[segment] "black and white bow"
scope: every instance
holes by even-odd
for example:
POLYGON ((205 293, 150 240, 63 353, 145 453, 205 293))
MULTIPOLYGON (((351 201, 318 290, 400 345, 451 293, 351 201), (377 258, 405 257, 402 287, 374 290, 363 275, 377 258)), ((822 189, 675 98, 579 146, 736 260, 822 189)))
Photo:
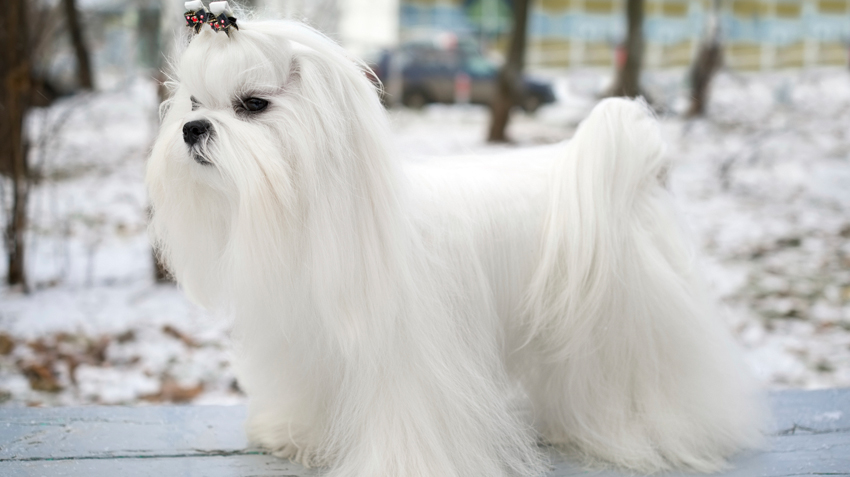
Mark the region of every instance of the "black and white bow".
POLYGON ((227 1, 210 2, 208 11, 204 6, 201 0, 185 1, 186 12, 184 14, 187 26, 194 30, 195 33, 199 33, 204 23, 209 24, 212 29, 217 32, 224 31, 229 37, 231 29, 238 30, 237 20, 233 15, 230 9, 227 1))

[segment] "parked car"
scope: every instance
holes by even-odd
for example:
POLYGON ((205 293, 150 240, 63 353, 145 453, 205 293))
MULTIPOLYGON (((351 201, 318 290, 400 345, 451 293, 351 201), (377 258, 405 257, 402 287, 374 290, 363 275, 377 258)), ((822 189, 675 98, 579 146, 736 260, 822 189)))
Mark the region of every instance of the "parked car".
MULTIPOLYGON (((401 88, 395 88, 395 93, 400 94, 402 103, 411 108, 419 108, 430 103, 442 103, 469 102, 479 104, 489 104, 496 90, 496 82, 499 69, 495 63, 481 54, 476 44, 471 40, 460 40, 453 35, 436 35, 433 39, 406 42, 396 49, 383 51, 377 63, 373 68, 376 75, 383 82, 386 89, 385 94, 391 94, 394 90, 391 84, 394 74, 401 78, 401 88)), ((554 102, 555 98, 551 84, 524 75, 517 105, 529 112, 534 112, 543 104, 554 102)))

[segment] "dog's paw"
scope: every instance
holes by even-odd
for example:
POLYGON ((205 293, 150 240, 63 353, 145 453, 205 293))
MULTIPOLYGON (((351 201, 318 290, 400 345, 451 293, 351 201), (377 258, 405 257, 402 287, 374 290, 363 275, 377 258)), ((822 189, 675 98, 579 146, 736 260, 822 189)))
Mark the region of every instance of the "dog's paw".
POLYGON ((271 449, 272 455, 283 459, 287 459, 295 463, 300 464, 306 468, 321 467, 322 463, 318 456, 318 450, 316 446, 299 446, 294 443, 287 443, 282 446, 271 449))
POLYGON ((246 428, 249 441, 269 451, 272 455, 298 463, 308 468, 322 466, 319 457, 319 438, 311 431, 314 427, 299 425, 294 425, 286 421, 273 419, 271 414, 266 414, 262 419, 258 418, 249 419, 246 428))

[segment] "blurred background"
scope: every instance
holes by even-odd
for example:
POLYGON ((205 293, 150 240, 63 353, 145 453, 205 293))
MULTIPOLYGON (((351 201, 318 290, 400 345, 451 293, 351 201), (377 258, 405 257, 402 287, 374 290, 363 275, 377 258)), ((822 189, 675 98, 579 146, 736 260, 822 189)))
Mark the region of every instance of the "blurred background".
MULTIPOLYGON (((704 256, 705 279, 721 302, 721 315, 745 350, 746 365, 769 388, 850 387, 850 0, 257 0, 238 2, 241 18, 295 18, 319 29, 371 64, 400 149, 410 160, 464 153, 488 154, 567 140, 597 101, 610 95, 645 96, 657 114, 675 166, 668 183, 704 256)), ((0 404, 14 406, 188 402, 199 404, 239 403, 244 399, 231 372, 226 318, 212 316, 189 303, 155 263, 146 235, 147 201, 143 183, 144 163, 158 126, 158 104, 168 93, 161 85, 171 52, 184 29, 181 0, 6 0, 0 30, 0 214, 4 234, 0 292, 0 404)))

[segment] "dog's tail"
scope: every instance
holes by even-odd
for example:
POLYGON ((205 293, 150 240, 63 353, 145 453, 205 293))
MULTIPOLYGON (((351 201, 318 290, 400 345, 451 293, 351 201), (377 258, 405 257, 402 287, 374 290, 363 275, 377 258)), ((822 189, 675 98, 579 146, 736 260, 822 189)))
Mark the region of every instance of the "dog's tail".
POLYGON ((725 457, 739 449, 759 443, 760 403, 727 330, 715 312, 694 267, 694 255, 677 221, 668 192, 660 181, 667 168, 659 129, 644 102, 609 98, 596 107, 567 146, 568 156, 557 165, 540 261, 529 291, 526 311, 535 350, 542 352, 544 364, 529 385, 539 427, 552 443, 567 446, 591 458, 601 459, 644 472, 684 466, 701 471, 713 471, 725 466, 725 457))

